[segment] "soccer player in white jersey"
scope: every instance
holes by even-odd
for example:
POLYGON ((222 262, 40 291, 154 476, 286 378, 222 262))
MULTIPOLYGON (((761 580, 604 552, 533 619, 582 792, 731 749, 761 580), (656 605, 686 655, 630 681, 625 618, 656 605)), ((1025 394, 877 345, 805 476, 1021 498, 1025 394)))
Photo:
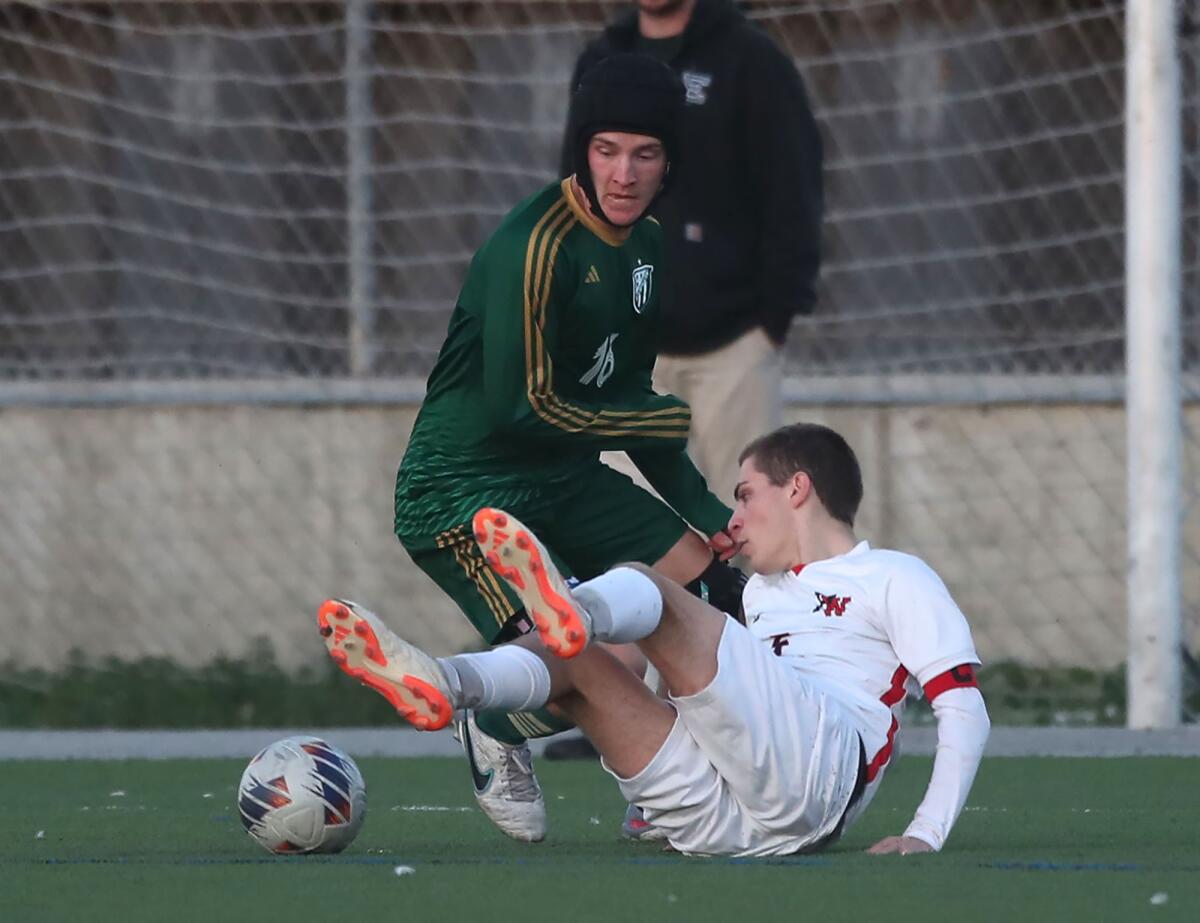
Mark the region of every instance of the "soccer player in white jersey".
POLYGON ((444 727, 458 708, 525 709, 549 705, 579 725, 596 746, 623 794, 677 850, 690 854, 762 856, 812 852, 829 846, 860 816, 878 789, 894 748, 904 696, 924 690, 937 719, 938 745, 929 787, 908 828, 873 845, 869 852, 908 854, 940 850, 968 797, 990 726, 973 671, 979 662, 966 621, 937 575, 919 559, 899 552, 873 549, 854 535, 853 520, 862 496, 861 473, 853 452, 841 436, 824 426, 797 424, 771 432, 744 449, 730 532, 755 572, 744 592, 745 627, 642 565, 621 566, 569 590, 535 536, 508 514, 487 508, 475 515, 475 535, 490 565, 516 589, 537 625, 537 633, 486 652, 434 659, 393 635, 377 617, 353 603, 330 599, 318 618, 333 658, 367 671, 404 718, 423 730, 444 727), (657 668, 670 694, 660 699, 602 643, 635 643, 657 668))

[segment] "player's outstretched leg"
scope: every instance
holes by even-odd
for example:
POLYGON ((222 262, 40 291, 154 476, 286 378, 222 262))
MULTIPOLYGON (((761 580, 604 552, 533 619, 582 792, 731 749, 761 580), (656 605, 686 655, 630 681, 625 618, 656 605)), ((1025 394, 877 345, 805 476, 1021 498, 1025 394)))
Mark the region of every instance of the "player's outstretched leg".
POLYGON ((481 731, 476 724, 474 712, 467 709, 455 725, 455 735, 462 744, 470 766, 476 800, 483 812, 500 830, 513 839, 537 843, 545 838, 548 826, 544 798, 534 771, 528 743, 512 746, 496 740, 481 731))
POLYGON ((355 603, 331 598, 320 606, 317 617, 319 628, 331 657, 343 671, 384 696, 399 714, 419 730, 436 730, 448 726, 453 716, 450 687, 442 667, 431 657, 392 633, 377 616, 355 603))
POLYGON ((583 650, 589 639, 590 620, 585 610, 573 600, 570 591, 546 550, 527 527, 510 514, 491 508, 483 508, 476 513, 473 520, 474 535, 486 559, 494 570, 508 582, 519 595, 543 642, 550 651, 563 658, 573 657, 583 650))

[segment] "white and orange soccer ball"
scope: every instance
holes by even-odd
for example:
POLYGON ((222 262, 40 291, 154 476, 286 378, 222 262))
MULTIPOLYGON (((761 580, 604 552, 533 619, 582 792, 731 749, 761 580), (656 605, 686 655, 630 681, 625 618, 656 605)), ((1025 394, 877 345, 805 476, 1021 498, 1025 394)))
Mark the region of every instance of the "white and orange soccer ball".
POLYGON ((362 775, 353 760, 342 750, 317 737, 297 736, 277 741, 259 752, 244 770, 238 789, 238 810, 243 824, 252 839, 270 852, 278 854, 337 853, 349 845, 362 827, 366 811, 366 793, 362 775))

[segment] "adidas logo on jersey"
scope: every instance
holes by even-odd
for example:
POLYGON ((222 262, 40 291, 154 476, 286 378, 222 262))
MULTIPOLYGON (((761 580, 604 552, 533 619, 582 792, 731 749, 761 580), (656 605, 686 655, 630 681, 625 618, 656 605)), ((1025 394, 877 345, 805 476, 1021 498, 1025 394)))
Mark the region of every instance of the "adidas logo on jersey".
POLYGON ((600 283, 600 278, 598 272, 593 264, 589 269, 589 270, 585 278, 585 284, 600 283))

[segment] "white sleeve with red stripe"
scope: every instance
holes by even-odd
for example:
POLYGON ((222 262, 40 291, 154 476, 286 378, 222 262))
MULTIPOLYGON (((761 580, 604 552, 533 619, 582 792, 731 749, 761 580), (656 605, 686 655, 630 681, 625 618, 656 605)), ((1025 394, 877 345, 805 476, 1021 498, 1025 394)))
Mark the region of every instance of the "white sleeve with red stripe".
POLYGON ((975 683, 973 672, 968 666, 948 671, 927 683, 925 689, 937 720, 937 748, 930 784, 913 820, 904 835, 919 839, 940 851, 964 806, 983 754, 990 727, 990 723, 984 701, 975 683))
POLYGON ((979 664, 968 622, 940 578, 925 562, 911 555, 895 553, 894 560, 887 579, 882 609, 884 628, 900 662, 923 684, 959 664, 979 664))

